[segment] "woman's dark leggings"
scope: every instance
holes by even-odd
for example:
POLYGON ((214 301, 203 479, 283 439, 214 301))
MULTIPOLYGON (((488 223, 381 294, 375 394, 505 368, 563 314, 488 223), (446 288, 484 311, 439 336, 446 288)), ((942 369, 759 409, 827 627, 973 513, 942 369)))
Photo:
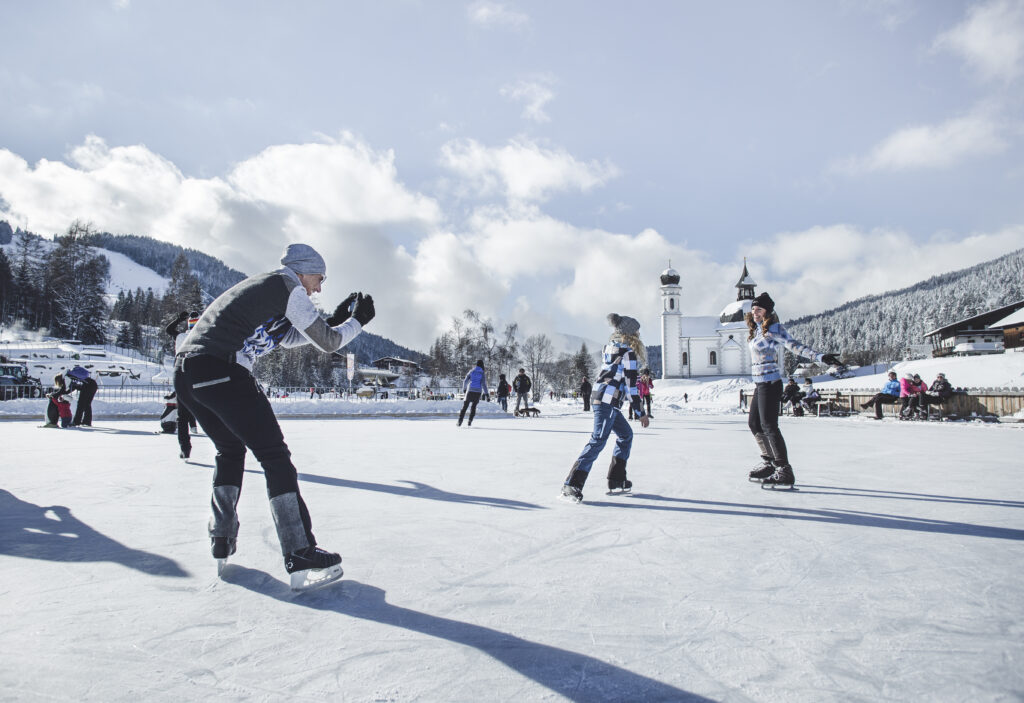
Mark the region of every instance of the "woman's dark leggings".
POLYGON ((466 414, 467 408, 470 409, 468 421, 471 425, 475 416, 478 404, 481 398, 482 391, 468 391, 458 419, 458 423, 461 424, 466 414))
POLYGON ((748 425, 763 450, 769 452, 774 463, 779 466, 788 464, 788 454, 785 442, 780 432, 778 422, 783 385, 781 380, 757 384, 749 405, 748 425))

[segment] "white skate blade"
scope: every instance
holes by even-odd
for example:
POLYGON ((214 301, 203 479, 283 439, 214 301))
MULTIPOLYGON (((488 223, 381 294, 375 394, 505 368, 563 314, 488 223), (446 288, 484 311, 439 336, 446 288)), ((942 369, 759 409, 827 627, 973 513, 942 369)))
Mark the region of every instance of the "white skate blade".
POLYGON ((617 489, 609 489, 606 493, 606 495, 622 495, 631 493, 631 488, 619 488, 617 489))
POLYGON ((342 566, 339 564, 323 569, 309 569, 298 571, 290 574, 291 588, 296 591, 302 591, 315 589, 333 582, 341 578, 343 574, 342 566))
POLYGON ((567 495, 560 493, 557 497, 560 501, 573 504, 578 504, 582 502, 582 498, 578 499, 575 497, 567 495))
POLYGON ((784 485, 780 484, 774 484, 762 483, 761 488, 767 490, 783 490, 790 491, 795 490, 795 484, 784 485))
POLYGON ((217 576, 221 577, 228 563, 227 557, 222 559, 216 559, 217 576))

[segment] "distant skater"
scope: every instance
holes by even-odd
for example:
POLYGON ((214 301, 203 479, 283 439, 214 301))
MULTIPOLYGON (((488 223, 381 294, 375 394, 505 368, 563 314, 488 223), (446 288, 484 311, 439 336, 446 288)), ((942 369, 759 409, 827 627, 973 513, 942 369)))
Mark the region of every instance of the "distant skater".
MULTIPOLYGON (((176 429, 180 452, 178 458, 189 459, 192 448, 190 434, 190 427, 194 428, 196 424, 195 418, 181 399, 176 399, 176 429)), ((193 329, 199 318, 199 314, 195 312, 182 311, 175 320, 166 327, 165 331, 172 339, 175 353, 184 344, 189 332, 193 329), (185 330, 180 330, 178 326, 187 321, 187 326, 185 330)))
POLYGON ((471 426, 476 413, 477 406, 482 396, 487 396, 487 385, 484 363, 481 358, 464 378, 463 389, 465 393, 465 399, 456 425, 461 427, 468 407, 470 411, 467 426, 471 426))
POLYGON ((90 375, 88 370, 80 366, 76 366, 66 375, 70 378, 71 384, 69 389, 72 393, 76 391, 79 393, 72 425, 92 427, 92 401, 98 389, 98 384, 90 375))
POLYGON ((609 492, 629 492, 633 483, 627 479, 626 467, 631 451, 633 431, 620 409, 625 402, 631 407, 645 429, 650 423, 641 404, 637 390, 638 368, 646 361, 645 348, 639 336, 640 324, 636 319, 611 313, 607 318, 613 329, 609 342, 603 349, 603 365, 597 379, 597 385, 593 395, 594 405, 594 426, 590 440, 572 466, 562 488, 561 499, 579 503, 583 497, 582 490, 593 464, 606 444, 611 432, 616 433, 616 442, 607 476, 609 492))
POLYGON ((580 386, 580 394, 583 400, 583 411, 587 412, 591 411, 591 396, 593 389, 592 385, 586 376, 584 376, 580 386))
POLYGON ((821 354, 795 340, 783 327, 774 311, 774 302, 765 291, 753 300, 751 311, 745 316, 749 331, 748 340, 752 362, 752 373, 755 389, 749 405, 748 425, 758 445, 763 463, 748 473, 750 480, 762 481, 762 486, 793 488, 795 477, 789 462, 787 448, 778 424, 783 388, 780 369, 782 347, 799 356, 833 365, 841 365, 835 354, 821 354))
POLYGON ((235 551, 239 524, 236 508, 242 486, 246 449, 250 449, 263 468, 272 516, 292 588, 301 589, 335 580, 342 575, 341 556, 319 548, 312 532, 310 514, 299 490, 297 472, 271 405, 251 373, 255 360, 279 347, 295 347, 310 344, 330 354, 354 339, 375 315, 373 299, 358 293, 338 306, 328 325, 309 297, 320 290, 327 270, 324 259, 311 247, 302 243, 288 245, 279 269, 247 278, 222 294, 206 309, 175 357, 174 386, 179 402, 183 399, 217 449, 209 526, 212 553, 221 565, 235 551))

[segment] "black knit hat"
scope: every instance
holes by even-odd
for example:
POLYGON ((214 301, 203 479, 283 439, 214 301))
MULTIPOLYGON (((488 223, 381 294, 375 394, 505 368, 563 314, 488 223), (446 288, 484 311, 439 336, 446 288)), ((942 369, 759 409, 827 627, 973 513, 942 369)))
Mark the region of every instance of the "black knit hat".
POLYGON ((752 300, 752 305, 760 307, 766 310, 766 312, 770 314, 774 311, 775 303, 766 291, 761 293, 752 300))

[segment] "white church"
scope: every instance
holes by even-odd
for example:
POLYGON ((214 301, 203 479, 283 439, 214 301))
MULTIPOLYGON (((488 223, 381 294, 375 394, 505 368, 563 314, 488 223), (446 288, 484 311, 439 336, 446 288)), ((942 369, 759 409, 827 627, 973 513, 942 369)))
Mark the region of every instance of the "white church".
POLYGON ((749 376, 751 372, 751 360, 747 341, 748 329, 743 316, 750 311, 755 294, 755 283, 749 275, 745 259, 742 274, 736 287, 738 291, 736 300, 725 307, 718 316, 684 316, 681 307, 682 290, 679 273, 670 267, 661 274, 661 295, 663 307, 661 314, 662 361, 662 378, 679 378, 721 376, 749 376))

